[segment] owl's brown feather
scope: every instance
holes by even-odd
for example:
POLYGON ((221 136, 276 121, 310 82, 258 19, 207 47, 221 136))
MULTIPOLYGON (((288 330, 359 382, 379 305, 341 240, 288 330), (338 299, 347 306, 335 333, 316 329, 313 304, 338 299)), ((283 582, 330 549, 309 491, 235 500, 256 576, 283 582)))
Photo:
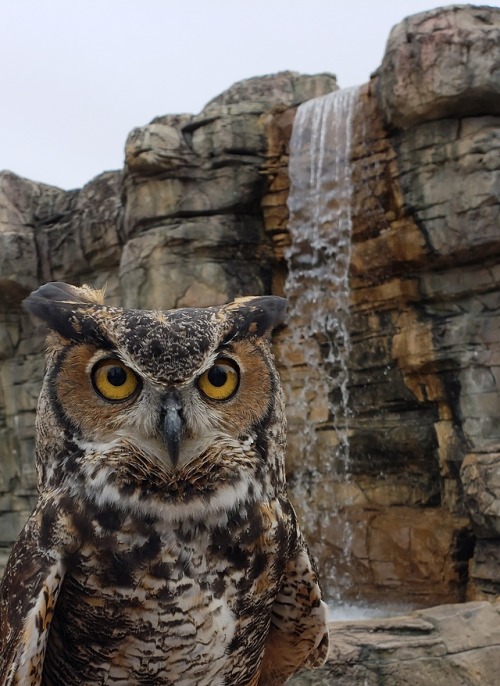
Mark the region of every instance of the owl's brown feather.
POLYGON ((36 438, 40 501, 12 552, 0 591, 2 668, 0 686, 21 683, 27 686, 147 686, 278 686, 302 666, 313 668, 325 659, 328 636, 316 572, 287 497, 284 473, 285 423, 282 389, 266 336, 284 315, 283 301, 276 298, 244 298, 222 307, 153 312, 104 307, 98 294, 62 284, 44 286, 28 300, 28 309, 50 327, 46 377, 39 401, 36 438), (95 374, 104 362, 111 375, 97 382, 95 374), (176 431, 176 453, 172 454, 171 432, 176 431))
POLYGON ((259 686, 278 686, 302 667, 313 669, 323 664, 327 657, 329 641, 326 607, 322 602, 317 573, 312 563, 307 546, 300 534, 295 546, 295 552, 288 558, 279 590, 273 605, 270 628, 266 643, 259 686))

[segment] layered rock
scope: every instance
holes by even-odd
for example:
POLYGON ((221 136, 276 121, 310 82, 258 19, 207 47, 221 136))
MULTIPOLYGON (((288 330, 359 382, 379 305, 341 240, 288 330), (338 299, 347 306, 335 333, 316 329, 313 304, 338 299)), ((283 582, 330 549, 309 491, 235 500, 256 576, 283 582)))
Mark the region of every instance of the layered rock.
POLYGON ((500 577, 491 564, 487 576, 484 561, 486 550, 498 560, 500 540, 493 522, 499 499, 499 444, 500 388, 498 384, 499 322, 500 216, 499 179, 500 111, 498 62, 494 58, 500 43, 500 10, 491 8, 474 8, 461 6, 417 15, 392 31, 378 80, 374 85, 385 126, 398 129, 391 137, 403 213, 410 216, 418 230, 422 257, 413 256, 404 275, 406 282, 413 282, 415 292, 401 316, 393 350, 406 385, 420 405, 434 408, 436 415, 434 422, 441 487, 441 506, 449 513, 472 515, 472 526, 477 538, 470 568, 469 595, 486 598, 499 593, 500 577), (478 479, 489 483, 483 496, 477 498, 478 479), (408 73, 415 75, 415 90, 408 83, 408 73))
POLYGON ((35 410, 43 373, 43 337, 33 335, 33 325, 21 309, 21 300, 42 282, 49 280, 65 280, 75 282, 91 281, 97 285, 107 283, 110 297, 116 296, 116 275, 121 249, 118 224, 120 205, 120 172, 100 175, 80 190, 67 192, 20 178, 8 171, 0 174, 0 521, 0 567, 10 546, 33 508, 36 500, 36 477, 34 465, 34 426, 35 410))
POLYGON ((271 290, 273 253, 271 244, 263 230, 260 201, 264 188, 264 178, 261 172, 267 150, 266 114, 275 106, 291 107, 335 87, 335 79, 329 75, 304 76, 288 72, 273 76, 260 77, 237 84, 210 102, 198 116, 178 115, 157 118, 147 126, 133 131, 127 141, 124 186, 124 214, 123 229, 126 242, 121 261, 120 277, 126 304, 154 307, 200 306, 223 303, 242 293, 263 293, 271 290))
MULTIPOLYGON (((424 305, 420 282, 425 279, 432 259, 425 247, 425 238, 405 202, 400 183, 395 137, 389 134, 374 96, 374 84, 361 88, 353 125, 352 170, 352 246, 350 276, 350 351, 348 370, 349 419, 348 424, 349 459, 348 474, 329 468, 336 450, 338 429, 325 395, 308 396, 309 413, 306 422, 316 424, 316 450, 297 450, 304 430, 304 416, 294 413, 304 383, 299 380, 310 373, 302 358, 291 361, 280 357, 290 400, 290 445, 288 466, 290 482, 301 497, 297 498, 301 519, 306 521, 330 594, 340 587, 342 595, 375 600, 386 593, 413 603, 448 602, 463 597, 473 542, 468 518, 460 496, 461 484, 455 464, 463 458, 452 422, 452 412, 442 379, 428 366, 423 373, 416 355, 423 355, 433 362, 437 356, 429 321, 421 323, 417 311, 424 305)), ((287 332, 283 332, 278 352, 286 348, 287 332)), ((459 346, 468 347, 469 341, 462 341, 459 346)))
MULTIPOLYGON (((316 426, 316 450, 305 452, 296 449, 304 432, 304 416, 295 412, 308 370, 302 358, 281 360, 290 398, 289 480, 295 487, 301 518, 307 523, 330 590, 344 584, 343 595, 378 598, 384 590, 414 603, 445 602, 466 597, 494 597, 499 592, 498 483, 498 434, 499 390, 497 385, 499 221, 498 82, 479 72, 493 60, 500 42, 500 13, 496 9, 457 7, 416 15, 393 30, 382 66, 369 85, 360 88, 353 126, 351 173, 353 182, 352 217, 353 228, 350 276, 349 445, 349 479, 341 484, 328 465, 337 449, 336 423, 326 398, 319 393, 308 396, 308 423, 316 426), (449 65, 453 73, 453 98, 447 88, 448 71, 428 74, 420 68, 425 59, 438 71, 449 65), (495 42, 496 52, 487 50, 480 70, 476 55, 495 42), (407 83, 408 76, 429 81, 417 87, 407 83), (475 99, 479 81, 482 95, 478 104, 475 99)), ((275 114, 270 139, 274 152, 271 185, 277 180, 286 195, 287 133, 290 128, 290 110, 275 114)), ((284 271, 281 254, 288 243, 286 233, 278 233, 288 218, 274 188, 264 199, 270 231, 281 238, 276 250, 278 275, 284 271)), ((287 344, 285 331, 277 353, 287 344)))

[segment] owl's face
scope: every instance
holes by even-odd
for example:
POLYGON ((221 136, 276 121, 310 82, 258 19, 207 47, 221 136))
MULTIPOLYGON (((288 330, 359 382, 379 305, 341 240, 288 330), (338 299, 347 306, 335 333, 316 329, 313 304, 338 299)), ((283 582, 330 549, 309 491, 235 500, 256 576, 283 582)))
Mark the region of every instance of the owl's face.
MULTIPOLYGON (((207 350, 200 363, 188 357, 181 377, 168 376, 162 379, 150 371, 140 355, 132 355, 121 346, 104 349, 89 343, 74 345, 63 351, 61 366, 54 384, 54 394, 77 435, 79 444, 109 444, 122 438, 157 457, 168 471, 180 467, 199 454, 213 442, 216 435, 223 434, 239 440, 265 417, 271 397, 272 381, 266 355, 261 354, 259 343, 234 340, 207 350)), ((169 349, 166 341, 165 352, 169 349)))
POLYGON ((102 305, 100 294, 85 287, 80 289, 64 284, 46 284, 27 299, 26 307, 33 315, 44 320, 50 329, 48 364, 44 401, 57 421, 80 449, 94 453, 116 455, 119 447, 130 446, 149 458, 156 469, 172 472, 188 468, 189 464, 222 439, 242 444, 255 438, 260 427, 264 426, 274 406, 279 382, 265 335, 283 319, 285 307, 283 299, 272 297, 245 298, 220 307, 159 312, 109 308, 102 305))

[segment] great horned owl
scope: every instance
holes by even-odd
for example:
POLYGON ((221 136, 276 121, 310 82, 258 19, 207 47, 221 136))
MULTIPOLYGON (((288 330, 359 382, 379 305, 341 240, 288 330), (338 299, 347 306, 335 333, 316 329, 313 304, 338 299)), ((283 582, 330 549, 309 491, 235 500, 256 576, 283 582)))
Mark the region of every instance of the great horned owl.
POLYGON ((1 590, 1 655, 0 684, 62 686, 91 685, 262 686, 283 684, 298 669, 323 664, 328 646, 325 612, 314 566, 287 497, 284 474, 285 420, 282 391, 266 335, 284 318, 284 301, 276 297, 242 298, 224 306, 163 311, 143 311, 103 306, 100 292, 52 282, 35 291, 25 302, 27 310, 49 326, 47 369, 38 407, 36 437, 39 501, 11 553, 1 590))

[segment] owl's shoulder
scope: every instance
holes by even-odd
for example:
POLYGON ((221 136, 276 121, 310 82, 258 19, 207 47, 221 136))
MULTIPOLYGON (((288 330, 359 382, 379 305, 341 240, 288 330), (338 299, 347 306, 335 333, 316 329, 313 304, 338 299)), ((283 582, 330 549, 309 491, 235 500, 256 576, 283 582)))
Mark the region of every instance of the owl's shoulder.
POLYGON ((27 522, 11 551, 0 587, 0 641, 2 661, 0 665, 0 683, 20 683, 36 686, 40 683, 44 652, 53 615, 65 572, 64 556, 60 545, 67 534, 66 525, 60 520, 55 503, 49 498, 41 498, 33 513, 27 522))

